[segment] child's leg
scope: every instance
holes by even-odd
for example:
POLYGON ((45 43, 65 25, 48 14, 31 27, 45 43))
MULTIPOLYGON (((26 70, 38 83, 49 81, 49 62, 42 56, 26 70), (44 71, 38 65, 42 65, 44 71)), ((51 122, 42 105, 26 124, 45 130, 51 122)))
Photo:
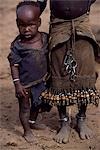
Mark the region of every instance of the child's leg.
POLYGON ((58 133, 55 137, 54 140, 59 143, 67 143, 69 139, 70 132, 69 119, 68 113, 66 113, 66 106, 58 106, 58 110, 60 119, 60 123, 61 127, 58 133))
POLYGON ((41 124, 38 122, 37 124, 36 120, 38 116, 40 107, 41 107, 42 100, 39 98, 42 91, 46 89, 44 82, 42 82, 32 87, 31 88, 31 102, 30 117, 30 121, 29 119, 30 127, 33 129, 38 129, 36 130, 40 129, 41 130, 46 128, 47 127, 43 124, 41 124))
POLYGON ((92 131, 90 130, 86 124, 86 112, 87 106, 84 104, 80 104, 79 108, 79 112, 76 117, 77 117, 77 125, 79 133, 80 138, 84 140, 85 139, 89 139, 93 137, 92 131))
POLYGON ((30 128, 29 124, 28 120, 29 121, 30 110, 29 97, 30 96, 26 96, 26 98, 20 98, 19 101, 19 117, 24 130, 24 135, 23 136, 27 141, 28 142, 33 142, 35 139, 30 128))
POLYGON ((38 116, 40 107, 39 106, 37 107, 33 107, 35 108, 31 107, 30 112, 30 120, 29 118, 30 127, 31 129, 42 130, 46 129, 46 126, 45 125, 38 122, 36 122, 36 120, 38 116))

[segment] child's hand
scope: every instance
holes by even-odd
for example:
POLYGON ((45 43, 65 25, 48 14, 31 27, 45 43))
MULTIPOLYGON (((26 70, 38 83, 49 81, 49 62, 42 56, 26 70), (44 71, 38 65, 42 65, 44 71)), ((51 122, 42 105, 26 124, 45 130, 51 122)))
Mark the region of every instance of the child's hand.
POLYGON ((16 97, 19 98, 26 97, 28 93, 27 92, 25 88, 20 84, 20 83, 19 81, 16 85, 15 83, 15 89, 16 97))

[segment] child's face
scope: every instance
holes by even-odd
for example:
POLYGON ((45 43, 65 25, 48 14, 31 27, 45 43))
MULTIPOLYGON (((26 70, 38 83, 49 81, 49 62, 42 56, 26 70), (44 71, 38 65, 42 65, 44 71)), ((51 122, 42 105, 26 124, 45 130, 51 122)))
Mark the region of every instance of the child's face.
POLYGON ((34 38, 38 31, 38 28, 40 25, 39 10, 38 11, 36 7, 35 9, 35 6, 28 7, 24 6, 21 8, 20 7, 17 13, 17 25, 20 33, 22 37, 26 39, 30 39, 34 38))

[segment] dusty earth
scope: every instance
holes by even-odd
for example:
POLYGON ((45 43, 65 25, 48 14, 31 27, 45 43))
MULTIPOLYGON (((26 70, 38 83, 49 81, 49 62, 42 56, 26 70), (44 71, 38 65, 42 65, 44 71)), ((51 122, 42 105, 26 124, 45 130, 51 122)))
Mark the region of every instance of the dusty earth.
MULTIPOLYGON (((10 50, 9 49, 10 43, 18 32, 15 23, 15 10, 16 4, 20 1, 18 0, 0 0, 0 54, 0 106, 0 150, 26 150, 24 149, 31 150, 100 150, 100 105, 97 109, 93 106, 88 108, 87 116, 88 118, 88 124, 94 132, 95 134, 94 138, 91 140, 87 140, 81 141, 76 131, 73 128, 72 130, 69 142, 68 144, 58 144, 52 139, 56 132, 57 127, 58 129, 58 124, 57 120, 58 116, 56 109, 57 108, 53 108, 51 112, 42 114, 43 118, 43 119, 40 121, 45 123, 48 127, 49 128, 45 131, 37 131, 35 130, 33 131, 35 135, 38 140, 38 144, 29 144, 23 139, 22 134, 23 132, 22 127, 19 120, 18 113, 18 103, 14 95, 14 87, 11 78, 10 74, 10 70, 8 62, 6 58, 10 50)), ((99 43, 100 41, 100 3, 99 1, 92 7, 91 12, 90 19, 94 34, 95 34, 98 41, 99 43)), ((43 22, 41 27, 40 30, 49 32, 48 31, 49 19, 49 12, 48 7, 45 11, 43 17, 42 15, 43 22)), ((100 88, 100 79, 98 79, 96 85, 99 90, 100 88)), ((96 63, 96 68, 99 73, 100 73, 100 65, 96 63)), ((77 109, 73 108, 72 109, 72 114, 74 115, 77 111, 77 109)), ((38 120, 42 119, 39 116, 38 120)))

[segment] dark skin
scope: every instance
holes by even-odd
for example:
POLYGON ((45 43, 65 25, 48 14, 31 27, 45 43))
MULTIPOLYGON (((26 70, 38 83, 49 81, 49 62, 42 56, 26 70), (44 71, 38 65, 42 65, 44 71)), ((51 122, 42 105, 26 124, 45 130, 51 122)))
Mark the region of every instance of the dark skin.
POLYGON ((69 120, 67 121, 62 120, 65 118, 70 119, 67 117, 69 117, 67 112, 66 111, 66 106, 58 106, 57 109, 58 107, 59 116, 61 120, 60 123, 60 129, 57 134, 54 138, 54 139, 56 142, 61 144, 62 143, 66 144, 69 140, 70 132, 71 129, 69 125, 69 120))
MULTIPOLYGON (((18 30, 19 28, 20 38, 21 36, 20 44, 27 46, 29 44, 30 47, 35 49, 36 48, 40 49, 41 48, 43 44, 41 39, 41 35, 38 29, 41 24, 41 19, 39 18, 40 14, 40 9, 37 7, 30 5, 25 5, 23 6, 18 8, 17 13, 17 19, 16 19, 18 30)), ((31 121, 32 120, 36 119, 38 115, 39 110, 38 108, 36 113, 35 113, 31 110, 30 112, 30 105, 29 101, 30 93, 28 89, 24 88, 25 87, 21 85, 20 80, 15 82, 14 81, 15 88, 15 92, 18 98, 19 102, 19 114, 20 120, 22 124, 24 131, 23 137, 25 138, 27 142, 35 142, 36 140, 30 128, 29 121, 28 123, 30 117, 31 121)), ((19 78, 19 67, 14 65, 11 65, 11 70, 12 78, 15 79, 19 78)))
MULTIPOLYGON (((17 23, 19 30, 19 31, 21 35, 21 42, 24 46, 26 44, 24 43, 30 44, 34 49, 35 45, 37 49, 37 46, 39 46, 41 47, 42 40, 40 43, 38 43, 39 41, 38 39, 40 38, 40 34, 38 32, 37 36, 38 35, 37 37, 34 31, 34 34, 31 29, 33 28, 33 25, 31 23, 31 19, 29 14, 31 14, 29 11, 28 15, 29 19, 28 21, 24 20, 25 17, 23 15, 22 10, 19 10, 17 19, 17 23), (32 28, 28 27, 31 26, 32 28), (37 40, 38 42, 36 42, 37 40)), ((61 123, 61 127, 59 131, 54 139, 56 142, 61 143, 67 143, 69 138, 70 132, 69 122, 62 121, 61 123)), ((78 125, 79 133, 83 132, 81 133, 83 134, 80 134, 81 139, 84 135, 84 140, 86 136, 91 137, 89 136, 88 135, 88 129, 87 131, 84 125, 84 122, 80 123, 82 122, 78 120, 78 125)), ((23 95, 21 96, 27 97, 27 92, 25 88, 24 87, 20 85, 19 81, 17 81, 15 87, 18 94, 19 92, 19 95, 23 95)), ((59 114, 60 118, 61 119, 65 118, 67 114, 66 113, 66 108, 61 106, 62 107, 58 107, 59 114)), ((31 138, 30 138, 32 134, 25 131, 24 137, 30 141, 29 139, 33 139, 31 138)), ((15 71, 13 72, 18 72, 18 68, 14 66, 12 66, 12 73, 14 68, 15 71)), ((29 131, 29 126, 27 126, 27 131, 29 131)), ((26 15, 28 13, 24 13, 25 16, 26 15)), ((17 79, 19 76, 16 77, 16 73, 15 76, 17 79)), ((38 23, 41 23, 40 22, 39 20, 38 23)), ((36 20, 35 24, 37 22, 37 21, 36 20)), ((31 9, 32 8, 28 9, 31 10, 31 9)), ((29 117, 28 115, 27 119, 29 117)), ((28 125, 29 124, 25 123, 26 124, 28 125)), ((28 103, 27 106, 29 105, 28 103)), ((38 24, 36 24, 38 25, 40 24, 38 24)), ((36 29, 35 27, 34 29, 36 29)))
MULTIPOLYGON (((88 127, 86 123, 86 114, 87 106, 83 104, 82 103, 79 107, 79 114, 78 112, 79 118, 77 118, 77 130, 81 139, 83 140, 92 138, 93 137, 93 133, 92 132, 88 127), (80 118, 85 118, 83 119, 80 118)), ((70 134, 70 130, 69 121, 62 121, 61 123, 61 127, 59 131, 55 137, 54 140, 59 143, 67 143, 69 139, 70 134)), ((66 106, 59 106, 58 109, 60 119, 62 119, 68 117, 68 113, 66 113, 66 106)), ((57 47, 55 48, 56 52, 56 56, 58 53, 59 52, 63 52, 65 50, 65 46, 63 45, 59 47, 57 47)), ((55 59, 52 54, 51 55, 52 59, 55 59)), ((55 71, 57 70, 54 70, 55 72, 59 74, 60 73, 55 71)), ((83 47, 84 49, 86 48, 84 47, 83 47)), ((54 69, 56 68, 52 67, 54 69)), ((55 65, 54 63, 53 65, 55 65)))
MULTIPOLYGON (((91 129, 89 129, 86 123, 86 114, 87 106, 83 104, 82 103, 79 107, 79 113, 78 113, 80 117, 78 118, 77 119, 77 130, 81 139, 83 140, 92 138, 93 137, 93 133, 92 133, 91 129), (81 117, 85 119, 81 120, 81 117)), ((69 121, 62 121, 60 125, 61 125, 61 128, 60 129, 54 138, 54 140, 58 143, 67 143, 69 140, 70 134, 70 130, 69 121)), ((58 109, 59 114, 59 118, 62 119, 68 117, 68 113, 66 111, 66 106, 59 106, 58 109)), ((65 46, 61 45, 63 46, 57 47, 55 49, 57 53, 59 52, 63 52, 65 50, 65 46)), ((52 59, 54 59, 54 58, 51 54, 52 59)), ((54 63, 53 65, 55 65, 54 63)), ((58 71, 57 73, 59 73, 58 71)))
MULTIPOLYGON (((80 118, 77 118, 77 127, 80 138, 84 140, 85 139, 89 139, 93 137, 92 131, 90 130, 86 124, 86 122, 85 117, 82 121, 81 118, 82 117, 84 117, 82 116, 86 117, 86 112, 87 106, 86 106, 83 104, 82 104, 79 109, 79 113, 78 113, 80 116, 80 118)), ((61 127, 59 131, 55 137, 54 140, 59 143, 67 143, 69 138, 70 132, 69 122, 62 121, 61 123, 61 127)), ((75 15, 76 17, 79 12, 80 14, 80 9, 78 9, 81 4, 81 0, 80 0, 76 3, 80 4, 78 5, 77 6, 76 12, 73 11, 75 10, 74 3, 77 1, 73 1, 75 0, 69 2, 69 0, 68 1, 69 5, 71 8, 72 12, 69 11, 70 9, 68 11, 68 16, 66 16, 70 18, 67 18, 67 20, 71 18, 70 14, 73 14, 75 18, 75 15)), ((60 119, 62 119, 66 117, 66 115, 69 115, 67 114, 66 113, 66 108, 65 106, 62 106, 58 107, 58 110, 60 119)), ((63 3, 60 1, 50 0, 50 3, 51 1, 53 5, 52 8, 53 8, 55 4, 55 7, 60 5, 61 7, 60 3, 63 3), (58 3, 60 4, 57 4, 58 3)), ((57 16, 60 15, 61 15, 62 18, 63 13, 62 11, 62 15, 60 14, 59 13, 59 7, 57 7, 58 12, 57 10, 56 12, 57 16)), ((56 52, 58 49, 62 49, 60 50, 62 51, 66 50, 62 47, 58 48, 55 48, 56 52)), ((95 2, 97 0, 91 0, 91 2, 90 0, 91 4, 95 2)), ((64 7, 65 7, 65 11, 67 7, 66 8, 66 4, 64 7)), ((55 59, 54 57, 51 59, 55 59)), ((84 4, 85 0, 83 2, 84 4)), ((59 61, 61 60, 56 60, 59 61)), ((52 9, 51 12, 52 13, 52 9)), ((52 14, 50 15, 52 16, 52 14)), ((60 67, 59 65, 58 67, 60 67)), ((67 0, 66 1, 67 3, 67 0)), ((63 5, 62 6, 63 8, 63 5)), ((58 33, 59 35, 59 32, 58 33)))
POLYGON ((38 30, 39 26, 40 28, 41 23, 41 19, 39 18, 40 12, 39 8, 34 6, 29 5, 30 6, 23 6, 23 9, 21 9, 22 7, 17 10, 17 18, 16 20, 20 35, 21 39, 21 44, 22 44, 26 46, 28 44, 31 46, 29 47, 36 48, 41 48, 42 46, 41 35, 39 31, 38 30), (34 7, 34 10, 33 8, 34 7))
MULTIPOLYGON (((56 142, 61 144, 62 143, 66 144, 69 140, 70 132, 69 120, 65 121, 62 119, 70 117, 69 116, 68 112, 67 114, 66 106, 58 106, 57 109, 58 109, 59 117, 61 121, 60 122, 60 128, 55 137, 54 138, 54 139, 56 142)), ((65 46, 61 45, 63 46, 59 46, 54 49, 55 51, 56 49, 57 54, 60 50, 62 53, 65 49, 65 46)), ((51 58, 54 59, 54 58, 51 53, 51 58)), ((57 73, 59 74, 58 71, 57 73)), ((56 70, 55 71, 56 73, 56 70)))
POLYGON ((85 104, 81 104, 79 107, 79 113, 78 114, 79 118, 77 118, 77 128, 80 138, 83 140, 92 138, 93 136, 92 130, 86 125, 86 112, 87 106, 85 104))

